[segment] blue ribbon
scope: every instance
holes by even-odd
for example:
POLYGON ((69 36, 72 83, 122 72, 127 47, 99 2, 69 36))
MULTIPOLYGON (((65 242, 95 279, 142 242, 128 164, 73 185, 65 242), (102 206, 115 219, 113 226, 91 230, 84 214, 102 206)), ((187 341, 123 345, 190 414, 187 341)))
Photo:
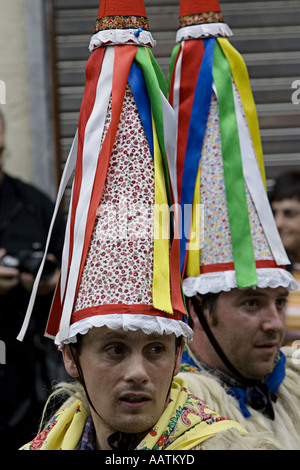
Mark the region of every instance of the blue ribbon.
POLYGON ((264 382, 272 393, 276 393, 277 392, 280 385, 281 384, 285 377, 286 369, 285 367, 286 363, 286 357, 282 351, 280 351, 280 355, 279 359, 274 368, 271 374, 269 374, 264 382))
POLYGON ((128 82, 133 94, 137 107, 148 142, 152 157, 154 159, 153 137, 152 118, 151 109, 151 105, 145 80, 143 72, 138 66, 134 60, 129 73, 128 82))
POLYGON ((242 415, 246 418, 250 418, 251 414, 247 408, 246 404, 247 402, 247 394, 245 390, 239 387, 234 387, 230 389, 226 389, 226 393, 229 395, 233 396, 238 401, 239 405, 242 415))
MULTIPOLYGON (((192 209, 192 204, 194 195, 195 185, 203 143, 211 101, 213 80, 213 63, 215 43, 215 38, 203 39, 205 49, 196 85, 188 135, 186 152, 183 170, 181 194, 181 202, 182 218, 185 227, 190 227, 191 223, 192 209)), ((182 229, 180 244, 181 242, 180 267, 182 272, 186 255, 187 234, 182 229)))

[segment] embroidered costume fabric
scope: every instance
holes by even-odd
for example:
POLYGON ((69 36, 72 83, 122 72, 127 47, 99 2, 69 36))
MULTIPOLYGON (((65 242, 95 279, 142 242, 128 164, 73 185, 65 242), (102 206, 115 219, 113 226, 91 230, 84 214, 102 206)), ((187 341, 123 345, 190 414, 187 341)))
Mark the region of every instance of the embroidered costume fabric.
MULTIPOLYGON (((206 372, 208 376, 212 376, 216 378, 227 394, 233 396, 238 401, 241 412, 245 418, 250 418, 251 414, 246 406, 248 405, 255 407, 255 402, 257 402, 262 392, 254 386, 246 387, 232 377, 216 369, 209 367, 197 359, 197 364, 185 348, 182 358, 181 372, 201 373, 206 372)), ((284 354, 281 350, 275 362, 273 371, 266 377, 262 384, 267 393, 264 393, 265 403, 265 409, 262 409, 262 412, 266 411, 271 405, 270 400, 276 401, 276 393, 285 377, 285 367, 286 359, 284 354)))
MULTIPOLYGON (((135 450, 190 450, 220 432, 232 428, 237 429, 242 435, 247 433, 243 427, 238 423, 220 415, 214 411, 202 400, 193 395, 188 394, 186 383, 180 378, 174 378, 168 405, 157 423, 137 446, 135 450)), ((74 450, 82 445, 88 449, 88 440, 82 441, 82 435, 87 436, 86 422, 91 430, 87 412, 78 399, 71 407, 56 415, 39 435, 29 443, 22 447, 21 450, 74 450)))

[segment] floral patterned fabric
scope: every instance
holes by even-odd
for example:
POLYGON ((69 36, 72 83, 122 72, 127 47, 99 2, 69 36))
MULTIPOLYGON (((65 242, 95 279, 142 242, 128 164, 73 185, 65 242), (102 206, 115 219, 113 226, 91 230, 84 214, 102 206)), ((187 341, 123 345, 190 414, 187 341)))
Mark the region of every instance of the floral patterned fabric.
POLYGON ((147 17, 137 16, 131 15, 127 16, 117 15, 112 16, 107 16, 97 19, 96 24, 94 29, 94 33, 97 33, 99 31, 111 29, 136 29, 141 28, 144 30, 148 31, 149 29, 148 21, 147 17))
MULTIPOLYGON (((75 312, 98 305, 111 304, 137 304, 152 305, 153 240, 154 175, 154 165, 147 140, 130 87, 127 85, 124 100, 124 104, 109 166, 101 202, 99 206, 93 233, 74 310, 75 312)), ((111 117, 111 110, 109 106, 104 132, 104 136, 109 125, 111 117)))
POLYGON ((181 16, 179 19, 179 27, 182 28, 188 26, 203 24, 208 23, 215 23, 224 22, 224 20, 223 16, 221 12, 204 12, 206 13, 181 16))
MULTIPOLYGON (((200 262, 201 266, 222 263, 233 263, 233 256, 228 214, 224 176, 219 119, 218 103, 215 94, 213 94, 206 130, 203 147, 201 161, 201 202, 204 208, 204 222, 205 226, 204 235, 204 245, 200 255, 201 259, 200 262)), ((249 218, 255 257, 256 260, 272 260, 273 258, 262 227, 252 200, 247 187, 246 188, 246 194, 248 205, 249 218)))

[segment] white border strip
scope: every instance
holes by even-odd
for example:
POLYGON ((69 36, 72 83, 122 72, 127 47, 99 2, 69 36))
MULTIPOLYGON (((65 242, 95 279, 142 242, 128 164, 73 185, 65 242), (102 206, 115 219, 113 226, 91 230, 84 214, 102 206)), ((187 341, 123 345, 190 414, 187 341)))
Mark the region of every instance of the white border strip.
POLYGON ((253 145, 249 130, 241 110, 235 86, 233 86, 233 90, 239 137, 243 168, 244 177, 266 237, 275 260, 278 265, 289 265, 290 262, 287 256, 277 229, 271 208, 263 182, 259 168, 253 145))
POLYGON ((182 40, 197 39, 205 38, 210 37, 229 37, 233 35, 233 33, 229 26, 225 23, 206 23, 204 24, 187 26, 179 29, 176 35, 176 42, 181 42, 182 40))
POLYGON ((89 48, 90 52, 99 47, 109 45, 121 45, 128 44, 141 46, 154 47, 156 44, 156 42, 153 38, 150 32, 142 30, 134 29, 123 30, 121 29, 112 29, 110 30, 105 30, 95 33, 92 37, 90 41, 89 48))

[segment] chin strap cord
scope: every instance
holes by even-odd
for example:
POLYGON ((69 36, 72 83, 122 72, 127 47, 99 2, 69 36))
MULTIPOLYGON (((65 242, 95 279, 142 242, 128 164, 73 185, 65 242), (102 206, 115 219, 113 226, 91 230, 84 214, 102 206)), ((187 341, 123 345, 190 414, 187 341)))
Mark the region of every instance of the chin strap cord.
MULTIPOLYGON (((138 439, 136 434, 125 433, 117 431, 108 437, 107 441, 112 450, 118 451, 133 450, 135 449, 138 443, 138 439)), ((72 347, 70 344, 70 350, 74 361, 76 365, 79 376, 80 382, 84 389, 88 401, 91 407, 98 416, 102 419, 101 417, 95 408, 89 396, 85 382, 81 366, 77 356, 74 352, 72 347)), ((175 360, 174 368, 172 378, 169 389, 168 388, 167 401, 171 390, 172 383, 176 365, 176 358, 175 360)))
POLYGON ((249 405, 255 409, 260 411, 274 421, 275 416, 272 401, 276 403, 276 395, 269 390, 266 384, 247 379, 236 369, 228 359, 214 336, 210 328, 201 308, 198 303, 195 297, 192 297, 191 300, 195 311, 203 328, 215 350, 225 365, 240 381, 243 388, 239 387, 233 387, 231 390, 233 395, 238 399, 240 393, 245 394, 245 399, 249 405))
MULTIPOLYGON (((108 443, 112 449, 117 451, 134 450, 138 444, 137 440, 137 436, 134 434, 125 433, 121 432, 115 432, 106 439, 108 443)), ((102 419, 101 417, 95 408, 92 402, 88 393, 83 374, 81 366, 77 356, 74 352, 72 347, 70 344, 70 350, 78 371, 80 382, 84 389, 89 404, 96 414, 102 419)))
POLYGON ((137 440, 137 436, 134 434, 125 433, 121 432, 115 432, 107 438, 107 441, 112 450, 119 451, 134 450, 138 444, 137 440))

